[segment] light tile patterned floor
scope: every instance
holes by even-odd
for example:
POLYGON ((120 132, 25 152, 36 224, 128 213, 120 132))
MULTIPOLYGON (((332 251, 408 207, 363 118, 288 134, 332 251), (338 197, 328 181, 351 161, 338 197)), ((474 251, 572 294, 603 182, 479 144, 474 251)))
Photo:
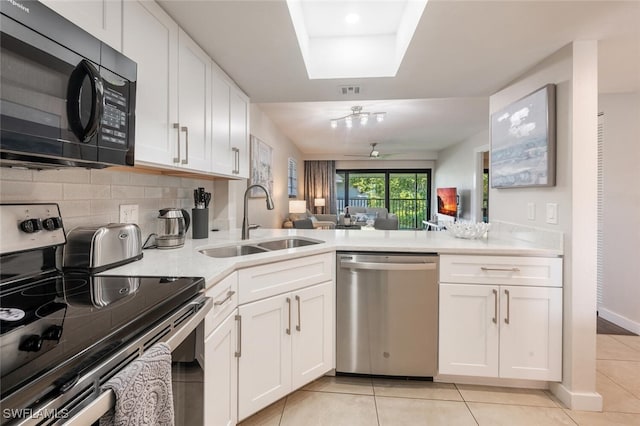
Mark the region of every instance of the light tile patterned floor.
POLYGON ((515 426, 577 425, 582 426, 640 426, 640 336, 597 335, 597 391, 603 396, 604 408, 602 413, 573 411, 564 408, 548 391, 422 382, 341 377, 323 377, 270 406, 241 423, 242 426, 299 426, 342 426, 366 425, 377 426, 428 425, 463 426, 467 425, 494 426, 506 425, 515 426))

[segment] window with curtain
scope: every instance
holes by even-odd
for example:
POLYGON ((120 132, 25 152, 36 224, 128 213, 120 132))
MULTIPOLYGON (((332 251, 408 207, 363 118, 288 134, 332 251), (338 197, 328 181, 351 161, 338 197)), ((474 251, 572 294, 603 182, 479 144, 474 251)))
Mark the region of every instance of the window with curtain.
POLYGON ((335 182, 336 178, 335 161, 331 160, 325 161, 304 161, 304 178, 305 198, 308 210, 314 211, 314 199, 319 198, 324 198, 326 203, 324 211, 329 214, 336 214, 336 186, 335 182))
POLYGON ((288 198, 297 198, 297 188, 298 184, 297 173, 297 163, 295 159, 290 157, 288 160, 288 198))

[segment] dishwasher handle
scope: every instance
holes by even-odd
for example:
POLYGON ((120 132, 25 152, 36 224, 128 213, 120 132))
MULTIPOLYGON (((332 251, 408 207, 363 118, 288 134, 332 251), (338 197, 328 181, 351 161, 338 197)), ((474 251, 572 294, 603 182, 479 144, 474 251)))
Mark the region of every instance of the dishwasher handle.
POLYGON ((396 263, 374 262, 363 262, 340 260, 340 268, 352 269, 375 270, 400 270, 404 271, 411 270, 437 270, 437 263, 433 262, 425 263, 396 263))

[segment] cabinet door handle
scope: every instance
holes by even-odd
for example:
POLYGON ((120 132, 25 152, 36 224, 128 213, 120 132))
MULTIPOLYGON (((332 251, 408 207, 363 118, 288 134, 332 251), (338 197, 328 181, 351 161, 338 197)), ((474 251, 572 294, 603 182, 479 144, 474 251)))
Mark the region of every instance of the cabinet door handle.
POLYGON ((290 335, 291 333, 291 300, 288 296, 286 299, 286 300, 288 307, 288 328, 285 329, 287 335, 290 335))
POLYGON ((230 291, 232 290, 228 291, 225 298, 221 300, 214 302, 214 306, 218 306, 222 305, 231 299, 231 298, 235 293, 235 291, 230 291))
POLYGON ((494 271, 513 272, 518 272, 521 270, 520 269, 516 267, 508 268, 497 268, 481 267, 480 269, 483 271, 494 271))
POLYGON ((494 317, 492 318, 492 322, 495 323, 497 323, 498 308, 498 291, 495 289, 492 290, 494 297, 494 317))
POLYGON ((506 300, 507 306, 507 310, 505 320, 504 320, 506 324, 509 324, 510 322, 510 295, 509 290, 505 290, 506 300))
POLYGON ((180 156, 181 158, 180 151, 180 124, 178 123, 174 123, 173 126, 173 128, 178 130, 177 135, 177 157, 174 157, 173 160, 174 163, 180 163, 180 156))
POLYGON ((296 294, 295 298, 297 302, 298 310, 298 323, 296 327, 297 332, 298 331, 301 331, 301 300, 299 296, 297 295, 296 294))
POLYGON ((186 126, 181 126, 181 131, 185 132, 185 159, 181 160, 181 164, 188 164, 189 154, 189 140, 188 127, 186 126))
POLYGON ((238 174, 239 172, 239 149, 234 147, 233 146, 232 150, 234 154, 234 168, 232 171, 233 174, 238 174))
POLYGON ((237 322, 237 349, 234 356, 238 358, 241 357, 241 348, 242 350, 241 342, 242 334, 241 327, 242 329, 241 315, 235 315, 235 319, 237 322))

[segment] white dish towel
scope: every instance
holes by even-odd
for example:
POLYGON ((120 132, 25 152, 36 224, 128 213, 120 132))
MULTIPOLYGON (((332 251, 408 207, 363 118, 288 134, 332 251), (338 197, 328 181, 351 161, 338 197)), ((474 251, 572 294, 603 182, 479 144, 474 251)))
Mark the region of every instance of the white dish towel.
POLYGON ((103 416, 100 420, 100 426, 174 426, 174 413, 171 374, 171 349, 166 343, 159 343, 154 345, 140 357, 132 362, 120 372, 110 379, 101 389, 106 390, 110 389, 114 391, 116 398, 115 408, 103 416))

